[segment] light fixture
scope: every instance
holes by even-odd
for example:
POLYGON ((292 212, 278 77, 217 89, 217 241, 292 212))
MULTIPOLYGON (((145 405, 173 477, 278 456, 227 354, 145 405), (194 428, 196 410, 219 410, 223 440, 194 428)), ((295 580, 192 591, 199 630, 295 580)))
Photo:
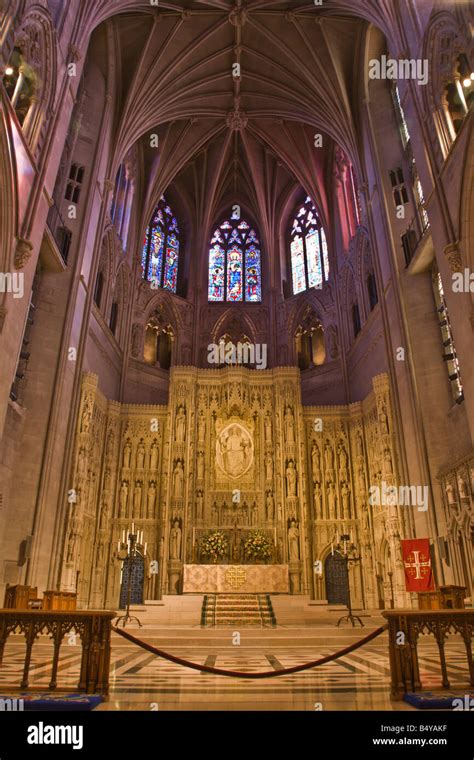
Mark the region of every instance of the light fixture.
POLYGON ((471 71, 470 78, 470 79, 474 81, 474 70, 472 73, 471 71))
POLYGON ((471 78, 466 78, 463 80, 463 84, 464 88, 467 88, 471 86, 471 78))
POLYGON ((11 76, 14 72, 13 68, 10 66, 9 66, 5 69, 5 73, 7 76, 11 76))

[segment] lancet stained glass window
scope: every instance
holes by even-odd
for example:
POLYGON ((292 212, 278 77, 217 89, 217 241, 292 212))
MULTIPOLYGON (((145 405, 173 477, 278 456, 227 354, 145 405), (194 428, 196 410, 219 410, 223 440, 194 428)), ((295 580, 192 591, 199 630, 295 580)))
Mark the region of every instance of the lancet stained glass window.
POLYGON ((209 274, 208 301, 249 302, 261 302, 261 253, 259 239, 255 230, 243 219, 236 219, 232 218, 221 223, 212 236, 209 252, 209 274))
POLYGON ((316 210, 309 196, 298 208, 293 219, 290 235, 290 250, 293 288, 294 295, 311 287, 321 288, 324 281, 328 281, 329 273, 329 263, 327 242, 325 233, 316 210))
POLYGON ((155 287, 160 287, 176 293, 180 239, 180 235, 177 220, 163 195, 156 207, 149 225, 146 230, 142 252, 142 272, 143 278, 153 283, 155 287))

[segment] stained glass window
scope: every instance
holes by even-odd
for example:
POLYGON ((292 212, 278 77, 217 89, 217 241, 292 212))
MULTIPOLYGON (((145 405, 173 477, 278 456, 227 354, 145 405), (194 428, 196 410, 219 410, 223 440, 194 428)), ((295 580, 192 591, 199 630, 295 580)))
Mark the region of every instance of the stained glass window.
POLYGON ((260 302, 262 297, 261 286, 261 253, 258 235, 248 222, 242 219, 231 218, 220 224, 213 234, 209 251, 209 274, 208 301, 249 302, 260 302))
POLYGON ((317 212, 310 198, 306 197, 305 202, 297 208, 291 225, 290 238, 290 252, 293 288, 293 293, 297 294, 311 287, 321 288, 324 281, 328 281, 329 273, 329 262, 327 240, 317 212))
POLYGON ((170 206, 162 196, 154 212, 149 225, 146 230, 142 250, 142 277, 152 283, 155 287, 160 287, 176 293, 180 240, 180 236, 178 224, 170 206))

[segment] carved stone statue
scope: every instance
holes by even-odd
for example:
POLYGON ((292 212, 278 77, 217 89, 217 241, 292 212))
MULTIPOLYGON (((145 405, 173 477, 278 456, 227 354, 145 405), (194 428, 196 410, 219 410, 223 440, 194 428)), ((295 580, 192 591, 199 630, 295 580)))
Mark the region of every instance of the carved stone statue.
POLYGON ((120 490, 120 494, 119 498, 120 504, 120 516, 124 517, 127 516, 128 489, 128 485, 126 481, 123 481, 120 490))
POLYGON ((313 442, 312 451, 311 450, 312 467, 313 475, 316 480, 320 479, 316 476, 320 471, 320 455, 319 448, 316 442, 313 442))
POLYGON ((347 483, 348 477, 348 458, 347 453, 342 443, 339 448, 339 476, 341 481, 346 481, 347 483))
POLYGON ((89 432, 90 424, 91 423, 93 406, 91 399, 86 399, 84 405, 81 418, 81 432, 85 432, 85 433, 89 432))
POLYGON ((337 517, 336 510, 336 496, 334 487, 332 483, 329 483, 327 498, 329 517, 330 519, 337 517))
POLYGON ((449 505, 455 503, 456 499, 455 500, 454 489, 452 483, 448 481, 445 488, 448 501, 449 505))
POLYGON ((179 459, 176 463, 173 476, 173 494, 175 498, 182 498, 184 490, 184 474, 182 462, 179 459))
POLYGON ((313 497, 315 516, 318 517, 322 516, 322 494, 321 489, 317 481, 314 485, 313 497))
POLYGON ((82 480, 85 475, 86 467, 86 457, 85 452, 82 447, 79 452, 77 470, 78 479, 82 480))
POLYGON ((186 418, 185 413, 182 406, 180 406, 178 412, 176 419, 176 434, 175 438, 176 442, 180 443, 184 442, 185 438, 185 434, 186 418))
POLYGON ((144 467, 145 455, 145 447, 142 440, 140 442, 137 448, 136 463, 137 469, 143 469, 144 467))
POLYGON ((170 559, 180 559, 182 530, 179 525, 179 521, 175 520, 174 524, 170 532, 170 559))
POLYGON ((265 438, 265 442, 267 443, 271 443, 272 439, 272 425, 271 420, 269 415, 266 415, 264 424, 265 438))
POLYGON ((267 454, 265 458, 265 476, 267 481, 272 481, 273 475, 273 462, 272 458, 270 454, 267 454))
POLYGON ((460 497, 462 499, 468 499, 469 497, 468 491, 466 483, 462 477, 463 476, 459 476, 458 479, 458 485, 460 497))
POLYGON ((357 431, 356 440, 356 450, 357 456, 363 456, 363 445, 362 438, 360 432, 361 431, 357 431))
POLYGON ((288 497, 296 497, 296 472, 294 463, 291 459, 288 463, 286 470, 287 492, 288 497))
POLYGON ((266 505, 266 519, 269 520, 273 520, 274 518, 275 507, 274 498, 272 492, 269 491, 267 494, 266 505))
POLYGON ((198 424, 198 441, 201 442, 205 440, 205 435, 206 425, 205 418, 203 414, 202 413, 199 417, 198 424))
POLYGON ((294 520, 292 520, 290 526, 288 530, 288 536, 289 558, 290 561, 299 561, 299 531, 294 520))
POLYGON ((201 519, 203 518, 204 508, 204 503, 203 496, 202 492, 198 492, 196 499, 196 510, 197 516, 200 520, 201 519))
POLYGON ((382 433, 386 435, 390 434, 389 433, 389 430, 388 419, 385 408, 383 405, 380 410, 379 416, 380 424, 382 429, 382 433))
POLYGON ((200 480, 204 479, 204 452, 200 451, 197 456, 197 478, 200 480))
POLYGON ((156 470, 158 465, 158 447, 155 441, 152 444, 150 451, 150 470, 156 470))
POLYGON ((123 467, 127 469, 131 468, 130 467, 131 451, 131 446, 129 441, 127 440, 124 447, 123 454, 123 467))
POLYGON ((285 412, 285 416, 286 438, 288 443, 294 443, 295 441, 294 418, 293 413, 290 407, 288 406, 285 412))
POLYGON ((386 475, 392 475, 393 473, 393 469, 391 455, 390 451, 387 447, 384 451, 384 470, 386 475))
POLYGON ((150 481, 147 496, 147 517, 153 517, 155 505, 156 497, 156 487, 154 481, 150 481))
POLYGON ((140 516, 141 505, 142 497, 142 485, 141 481, 135 481, 135 487, 133 497, 134 510, 134 514, 136 517, 140 516))
POLYGON ((331 474, 333 470, 333 454, 332 447, 328 441, 325 448, 325 466, 327 477, 333 477, 329 474, 331 474))
POLYGON ((347 519, 350 515, 350 490, 347 484, 345 482, 341 489, 341 496, 343 511, 343 517, 347 519))

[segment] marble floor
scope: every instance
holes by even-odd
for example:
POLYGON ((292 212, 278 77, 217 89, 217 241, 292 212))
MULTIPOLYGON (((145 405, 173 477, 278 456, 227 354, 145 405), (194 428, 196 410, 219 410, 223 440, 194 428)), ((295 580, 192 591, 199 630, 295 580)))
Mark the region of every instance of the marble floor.
MULTIPOLYGON (((100 706, 100 710, 363 710, 413 710, 405 702, 391 702, 389 695, 390 678, 387 635, 385 631, 381 636, 355 651, 335 661, 301 673, 258 681, 205 674, 164 660, 113 634, 109 700, 100 706)), ((275 629, 258 629, 252 627, 204 629, 185 618, 180 624, 164 622, 170 609, 156 610, 150 618, 142 609, 143 627, 129 626, 128 631, 159 648, 192 661, 222 668, 252 671, 278 669, 313 660, 343 648, 377 628, 384 621, 378 613, 363 613, 364 628, 336 628, 337 614, 309 609, 301 601, 300 606, 304 621, 298 625, 299 609, 291 603, 275 629)), ((469 691, 467 667, 464 648, 459 638, 448 639, 447 658, 452 689, 464 693, 469 691)), ((436 643, 429 637, 423 637, 419 647, 421 677, 424 689, 437 689, 441 685, 436 643)), ((8 640, 3 666, 0 670, 0 690, 3 683, 19 682, 22 669, 24 646, 18 636, 8 640)), ((81 652, 79 644, 62 646, 58 685, 73 690, 77 682, 81 652)), ((36 688, 48 685, 52 645, 42 638, 34 647, 30 684, 36 688)))

